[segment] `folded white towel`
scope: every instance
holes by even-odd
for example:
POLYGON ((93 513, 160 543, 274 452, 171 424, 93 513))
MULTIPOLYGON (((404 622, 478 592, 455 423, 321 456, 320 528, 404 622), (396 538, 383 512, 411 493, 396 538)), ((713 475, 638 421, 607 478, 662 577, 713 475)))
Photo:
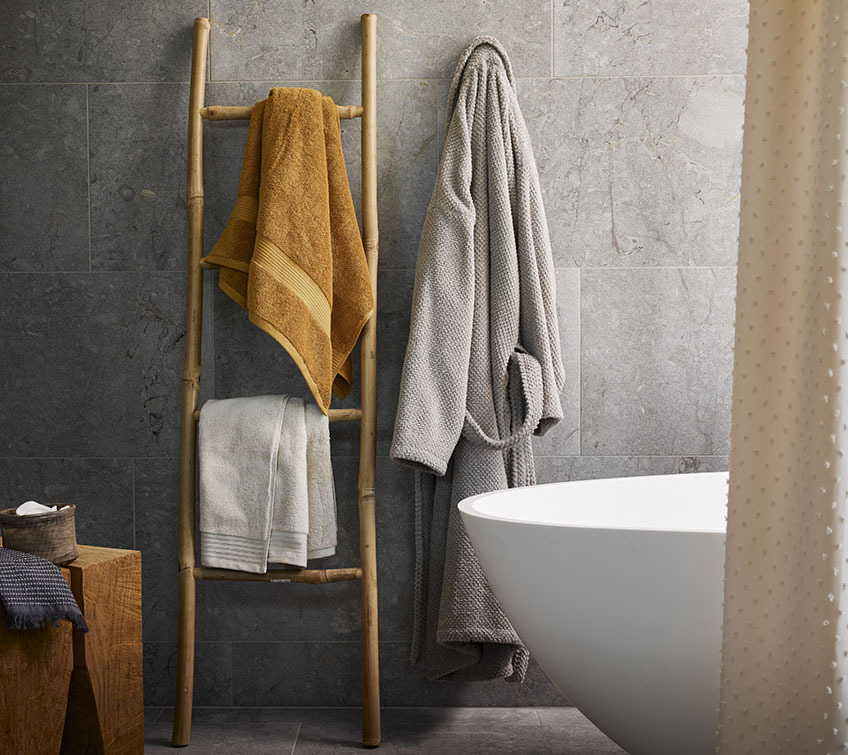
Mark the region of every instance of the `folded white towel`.
POLYGON ((327 418, 314 403, 306 403, 300 398, 290 398, 286 407, 281 429, 277 465, 276 498, 272 520, 271 540, 268 561, 305 567, 308 559, 323 558, 334 554, 336 543, 336 516, 335 495, 330 454, 329 427, 327 418))
POLYGON ((199 434, 201 560, 202 565, 264 573, 269 562, 305 567, 308 559, 326 557, 336 552, 336 513, 327 417, 313 404, 283 396, 259 397, 207 402, 201 410, 199 434))
POLYGON ((267 571, 268 546, 270 538, 281 422, 288 399, 282 396, 260 396, 245 398, 207 401, 202 408, 198 427, 199 473, 199 503, 202 565, 260 573, 267 571))
POLYGON ((327 557, 334 554, 337 541, 337 525, 336 502, 330 450, 329 421, 315 403, 309 402, 305 406, 308 501, 309 506, 308 559, 327 557))
POLYGON ((268 560, 274 563, 284 563, 295 566, 307 566, 307 541, 309 530, 309 508, 307 478, 307 445, 304 415, 304 403, 302 399, 290 398, 286 406, 280 431, 271 537, 268 560))

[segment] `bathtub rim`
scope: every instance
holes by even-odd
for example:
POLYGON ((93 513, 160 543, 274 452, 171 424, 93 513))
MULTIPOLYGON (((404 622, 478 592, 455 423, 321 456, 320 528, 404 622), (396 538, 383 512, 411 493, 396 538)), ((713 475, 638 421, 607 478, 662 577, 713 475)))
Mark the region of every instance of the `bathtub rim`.
POLYGON ((679 527, 641 526, 607 523, 580 523, 560 522, 549 520, 528 519, 515 516, 494 515, 483 510, 478 506, 487 499, 513 493, 518 490, 550 488, 556 486, 583 486, 596 485, 613 480, 653 480, 671 478, 708 476, 715 477, 721 475, 729 482, 729 472, 725 471, 671 473, 655 475, 640 475, 579 480, 565 480, 518 488, 501 489, 478 494, 464 499, 457 504, 458 508, 462 515, 508 524, 518 524, 541 527, 551 527, 588 530, 603 530, 629 532, 647 532, 693 534, 705 534, 726 535, 726 512, 725 516, 725 526, 720 529, 712 527, 679 527))

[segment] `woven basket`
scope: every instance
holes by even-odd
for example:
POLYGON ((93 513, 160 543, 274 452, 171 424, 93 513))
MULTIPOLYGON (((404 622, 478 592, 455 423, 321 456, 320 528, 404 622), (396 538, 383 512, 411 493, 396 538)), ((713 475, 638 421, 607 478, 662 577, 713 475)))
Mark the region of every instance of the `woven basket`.
POLYGON ((42 557, 58 565, 64 565, 78 557, 75 528, 75 506, 71 505, 63 509, 64 504, 57 504, 59 510, 31 515, 17 515, 14 508, 0 510, 0 530, 2 530, 3 546, 42 557))

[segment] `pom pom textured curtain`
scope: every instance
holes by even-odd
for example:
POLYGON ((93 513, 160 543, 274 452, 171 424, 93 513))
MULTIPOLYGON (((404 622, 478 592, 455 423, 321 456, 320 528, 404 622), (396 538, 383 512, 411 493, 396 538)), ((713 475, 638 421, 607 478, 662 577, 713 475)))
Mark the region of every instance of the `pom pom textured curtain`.
POLYGON ((839 0, 752 0, 750 11, 738 280, 719 742, 720 755, 748 753, 791 754, 844 752, 848 740, 848 598, 845 541, 848 433, 848 214, 845 207, 848 164, 848 6, 839 0))

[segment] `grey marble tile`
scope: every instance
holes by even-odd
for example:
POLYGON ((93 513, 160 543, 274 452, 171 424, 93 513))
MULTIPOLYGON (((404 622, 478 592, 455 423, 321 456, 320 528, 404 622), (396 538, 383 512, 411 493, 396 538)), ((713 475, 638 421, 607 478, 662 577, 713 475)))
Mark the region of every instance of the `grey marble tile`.
POLYGON ((560 423, 543 436, 533 438, 533 449, 535 455, 563 455, 571 453, 579 453, 580 443, 580 271, 575 269, 559 268, 556 272, 556 291, 557 313, 562 359, 565 370, 565 378, 561 394, 561 402, 564 416, 560 423))
POLYGON ((559 457, 536 457, 537 482, 541 484, 565 481, 665 474, 726 471, 728 467, 728 460, 726 456, 681 457, 677 456, 654 457, 636 456, 565 456, 559 457))
POLYGON ((727 73, 745 73, 748 9, 745 0, 716 0, 704 3, 690 3, 672 0, 637 3, 618 0, 601 5, 585 0, 558 0, 554 5, 554 72, 555 76, 664 75, 727 73))
MULTIPOLYGON (((347 79, 360 77, 360 17, 363 7, 348 0, 322 1, 304 4, 298 0, 281 0, 248 6, 233 0, 212 0, 212 80, 296 80, 317 77, 328 79, 347 79)), ((378 15, 377 64, 379 78, 449 78, 465 43, 478 34, 494 34, 508 48, 517 76, 551 75, 551 10, 549 0, 527 0, 521 4, 500 0, 481 4, 473 0, 432 0, 426 4, 373 0, 367 8, 378 15)))
POLYGON ((16 458, 0 460, 0 508, 12 507, 31 499, 47 504, 70 503, 76 505, 75 518, 77 543, 117 548, 134 548, 133 515, 132 460, 123 458, 106 458, 34 459, 16 458))
MULTIPOLYGON (((424 707, 400 708, 382 707, 382 752, 442 755, 446 753, 506 753, 566 755, 624 755, 621 750, 574 708, 510 708, 424 707)), ((232 746, 249 747, 254 744, 250 732, 252 726, 258 727, 256 746, 260 748, 270 727, 300 726, 294 753, 328 753, 361 751, 361 712, 359 708, 211 708, 195 707, 193 719, 193 742, 205 742, 209 731, 219 732, 222 739, 230 741, 224 727, 229 726, 241 736, 232 746)), ((173 710, 165 709, 157 721, 165 738, 170 731, 165 727, 173 720, 173 710)), ((281 732, 280 749, 286 745, 281 732)))
POLYGON ((214 343, 215 321, 215 303, 217 284, 217 274, 208 273, 203 276, 203 289, 201 344, 201 367, 198 406, 202 406, 208 398, 214 398, 215 378, 214 343))
POLYGON ((0 174, 0 269, 20 271, 53 270, 88 270, 89 266, 86 122, 86 92, 84 86, 0 86, 0 142, 4 145, 0 174))
MULTIPOLYGON (((384 727, 382 748, 394 755, 477 755, 484 753, 495 755, 625 755, 624 751, 591 725, 574 727, 565 730, 547 726, 523 727, 504 721, 500 725, 480 730, 457 730, 419 724, 401 728, 384 727)), ((327 755, 331 753, 361 751, 358 723, 353 721, 342 724, 302 723, 294 755, 327 755)))
POLYGON ((414 579, 414 471, 382 456, 377 462, 376 500, 378 581, 380 636, 381 640, 408 642, 411 637, 414 579))
MULTIPOLYGON (((361 700, 360 651, 358 642, 277 642, 233 643, 234 703, 239 706, 358 706, 361 700)), ((409 665, 409 644, 397 642, 382 642, 380 647, 381 701, 388 707, 429 705, 444 706, 487 706, 524 707, 534 705, 567 705, 568 701, 533 663, 524 684, 519 685, 498 681, 480 683, 426 682, 419 670, 409 665)))
POLYGON ((448 125, 447 120, 447 115, 448 99, 450 91, 451 79, 442 79, 433 82, 436 87, 437 93, 436 97, 437 105, 437 146, 438 160, 440 161, 444 150, 446 130, 448 125))
MULTIPOLYGON (((233 644, 233 704, 240 706, 351 706, 360 704, 361 692, 360 643, 352 642, 254 642, 233 644)), ((279 627, 284 631, 285 627, 283 622, 279 627)))
POLYGON ((149 706, 145 706, 144 711, 144 720, 145 726, 151 725, 158 720, 164 709, 160 707, 149 706))
POLYGON ((146 641, 176 641, 179 587, 178 542, 177 538, 179 465, 178 456, 152 459, 134 459, 135 546, 142 553, 143 635, 146 641))
MULTIPOLYGON (((392 731, 416 728, 446 731, 477 731, 491 729, 506 725, 530 728, 539 726, 538 708, 450 707, 393 707, 381 706, 381 721, 384 733, 392 731)), ((193 723, 232 723, 237 724, 260 723, 300 723, 305 725, 350 726, 361 727, 361 708, 357 706, 341 708, 307 707, 265 707, 195 707, 193 718, 193 723)), ((173 708, 164 708, 157 721, 173 722, 173 708)), ((568 717, 561 715, 551 717, 550 723, 566 722, 568 717)), ((555 711, 574 709, 549 709, 555 711)))
POLYGON ((378 452, 387 454, 392 440, 402 371, 408 337, 414 278, 414 270, 393 270, 383 272, 378 281, 378 330, 377 343, 378 375, 377 386, 378 398, 377 434, 378 452))
MULTIPOLYGON (((443 730, 439 727, 422 722, 406 727, 394 727, 388 724, 382 725, 382 742, 380 748, 397 755, 441 755, 445 753, 468 755, 472 753, 530 753, 553 752, 549 749, 539 750, 536 746, 541 741, 541 729, 538 724, 531 727, 515 727, 502 722, 499 727, 474 731, 443 730), (522 749, 517 749, 519 742, 522 749)), ((346 721, 336 722, 309 721, 302 724, 295 750, 296 755, 315 755, 328 753, 361 751, 361 724, 350 715, 346 721)))
POLYGON ((151 456, 173 454, 177 452, 181 374, 183 356, 185 275, 172 273, 0 274, 0 379, 5 398, 5 409, 0 415, 0 456, 52 457, 77 456, 151 456))
MULTIPOLYGON (((194 704, 199 705, 232 705, 232 660, 231 646, 227 643, 196 642, 195 648, 194 704)), ((177 643, 165 642, 145 642, 144 644, 144 676, 145 704, 152 706, 169 706, 174 705, 177 664, 177 643)))
POLYGON ((420 235, 435 180, 438 165, 440 145, 437 141, 438 98, 441 81, 381 81, 378 86, 378 200, 380 243, 380 263, 382 267, 403 268, 415 268, 420 235))
MULTIPOLYGON (((299 724, 221 724, 207 723, 200 726, 192 726, 191 746, 194 751, 210 755, 276 755, 293 752, 299 728, 299 724)), ((145 728, 144 753, 173 753, 174 749, 171 744, 172 724, 157 722, 145 728)))
POLYGON ((0 81, 114 81, 187 80, 189 75, 192 38, 192 24, 194 17, 207 14, 206 0, 175 0, 168 2, 113 3, 108 0, 72 0, 65 2, 28 3, 23 0, 4 0, 0 14, 0 81))
POLYGON ((588 455, 616 455, 681 456, 726 455, 729 445, 735 270, 727 268, 590 270, 582 271, 582 453, 588 455))
POLYGON ((92 267, 96 270, 184 270, 186 265, 187 237, 185 163, 188 86, 183 84, 98 84, 89 87, 91 177, 91 219, 92 267))
POLYGON ((519 81, 519 98, 531 136, 542 185, 555 259, 562 266, 613 266, 734 265, 736 260, 744 82, 743 76, 698 78, 539 80, 519 81))

